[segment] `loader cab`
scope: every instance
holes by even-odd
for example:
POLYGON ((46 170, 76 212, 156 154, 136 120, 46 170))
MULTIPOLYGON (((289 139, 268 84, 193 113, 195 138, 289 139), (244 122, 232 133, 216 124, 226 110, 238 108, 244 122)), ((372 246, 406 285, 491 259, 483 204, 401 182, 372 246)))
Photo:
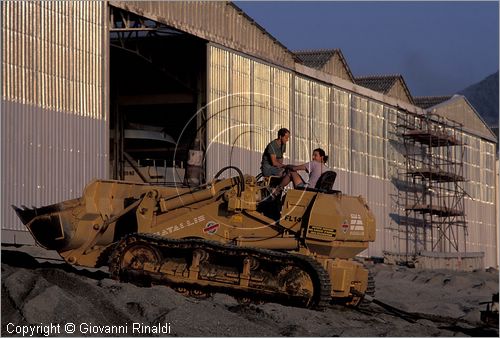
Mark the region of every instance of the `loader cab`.
MULTIPOLYGON (((282 212, 284 203, 286 199, 286 193, 279 198, 272 198, 272 190, 277 187, 281 181, 281 177, 277 176, 262 176, 260 173, 257 178, 266 189, 265 195, 263 199, 259 204, 258 211, 271 218, 277 221, 283 217, 282 212)), ((326 171, 319 178, 314 188, 306 187, 297 187, 292 190, 304 191, 316 193, 336 194, 340 194, 341 190, 334 190, 333 188, 337 175, 336 171, 326 171)), ((301 193, 298 203, 304 202, 305 204, 309 204, 305 199, 310 199, 301 193), (304 199, 304 201, 299 200, 304 199)))

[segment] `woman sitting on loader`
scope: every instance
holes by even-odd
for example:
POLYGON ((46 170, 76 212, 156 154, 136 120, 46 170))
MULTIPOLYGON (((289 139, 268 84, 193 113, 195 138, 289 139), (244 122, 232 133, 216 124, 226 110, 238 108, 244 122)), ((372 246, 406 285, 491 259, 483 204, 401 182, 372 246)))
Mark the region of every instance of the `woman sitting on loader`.
POLYGON ((277 190, 281 191, 282 189, 292 181, 295 188, 308 188, 306 187, 314 188, 319 178, 324 172, 329 170, 325 163, 327 162, 328 158, 324 150, 320 148, 313 149, 312 161, 299 165, 290 165, 286 166, 286 173, 283 177, 279 185, 277 190), (309 180, 306 184, 301 176, 296 172, 300 170, 305 170, 309 175, 309 180))

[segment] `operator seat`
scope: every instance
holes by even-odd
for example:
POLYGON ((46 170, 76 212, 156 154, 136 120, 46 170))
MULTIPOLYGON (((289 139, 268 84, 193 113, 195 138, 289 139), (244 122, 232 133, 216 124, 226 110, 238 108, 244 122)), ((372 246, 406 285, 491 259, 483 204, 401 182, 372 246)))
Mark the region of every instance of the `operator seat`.
POLYGON ((337 173, 333 171, 325 171, 319 178, 314 188, 304 187, 297 187, 294 189, 316 192, 328 193, 332 194, 337 193, 341 193, 341 191, 332 189, 336 179, 337 173))
POLYGON ((327 191, 332 190, 334 184, 336 179, 337 173, 333 171, 326 171, 320 176, 315 186, 315 189, 322 191, 327 191))

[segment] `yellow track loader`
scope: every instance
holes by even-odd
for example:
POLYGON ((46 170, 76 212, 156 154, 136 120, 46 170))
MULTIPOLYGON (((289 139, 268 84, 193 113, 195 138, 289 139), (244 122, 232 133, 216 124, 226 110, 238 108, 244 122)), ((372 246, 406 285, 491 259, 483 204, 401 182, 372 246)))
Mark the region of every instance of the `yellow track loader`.
POLYGON ((271 194, 272 178, 259 178, 243 174, 237 167, 227 167, 220 170, 210 183, 194 188, 181 188, 157 186, 120 181, 94 180, 85 187, 83 197, 40 208, 13 207, 39 245, 49 250, 56 250, 67 263, 88 267, 109 266, 111 278, 144 286, 155 284, 166 285, 184 294, 197 297, 205 297, 215 292, 227 293, 244 302, 278 302, 291 305, 320 309, 333 302, 357 306, 369 288, 368 271, 353 258, 368 247, 368 243, 375 240, 375 219, 363 198, 346 195, 332 188, 335 173, 323 174, 315 188, 289 189, 278 199, 271 194), (222 180, 218 177, 232 169, 237 175, 222 180))

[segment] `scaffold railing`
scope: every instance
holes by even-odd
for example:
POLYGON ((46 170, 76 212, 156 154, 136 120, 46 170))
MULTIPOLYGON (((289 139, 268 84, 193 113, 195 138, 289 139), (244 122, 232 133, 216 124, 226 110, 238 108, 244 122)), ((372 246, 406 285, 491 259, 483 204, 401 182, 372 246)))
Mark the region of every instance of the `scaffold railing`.
POLYGON ((421 114, 404 111, 398 115, 396 124, 398 140, 403 144, 404 165, 398 172, 398 180, 403 183, 404 189, 398 189, 399 226, 404 238, 404 244, 400 248, 399 255, 405 255, 408 260, 413 259, 422 251, 441 252, 466 252, 466 243, 467 229, 464 200, 465 192, 463 185, 465 181, 464 172, 464 162, 463 125, 459 123, 431 113, 421 114))

